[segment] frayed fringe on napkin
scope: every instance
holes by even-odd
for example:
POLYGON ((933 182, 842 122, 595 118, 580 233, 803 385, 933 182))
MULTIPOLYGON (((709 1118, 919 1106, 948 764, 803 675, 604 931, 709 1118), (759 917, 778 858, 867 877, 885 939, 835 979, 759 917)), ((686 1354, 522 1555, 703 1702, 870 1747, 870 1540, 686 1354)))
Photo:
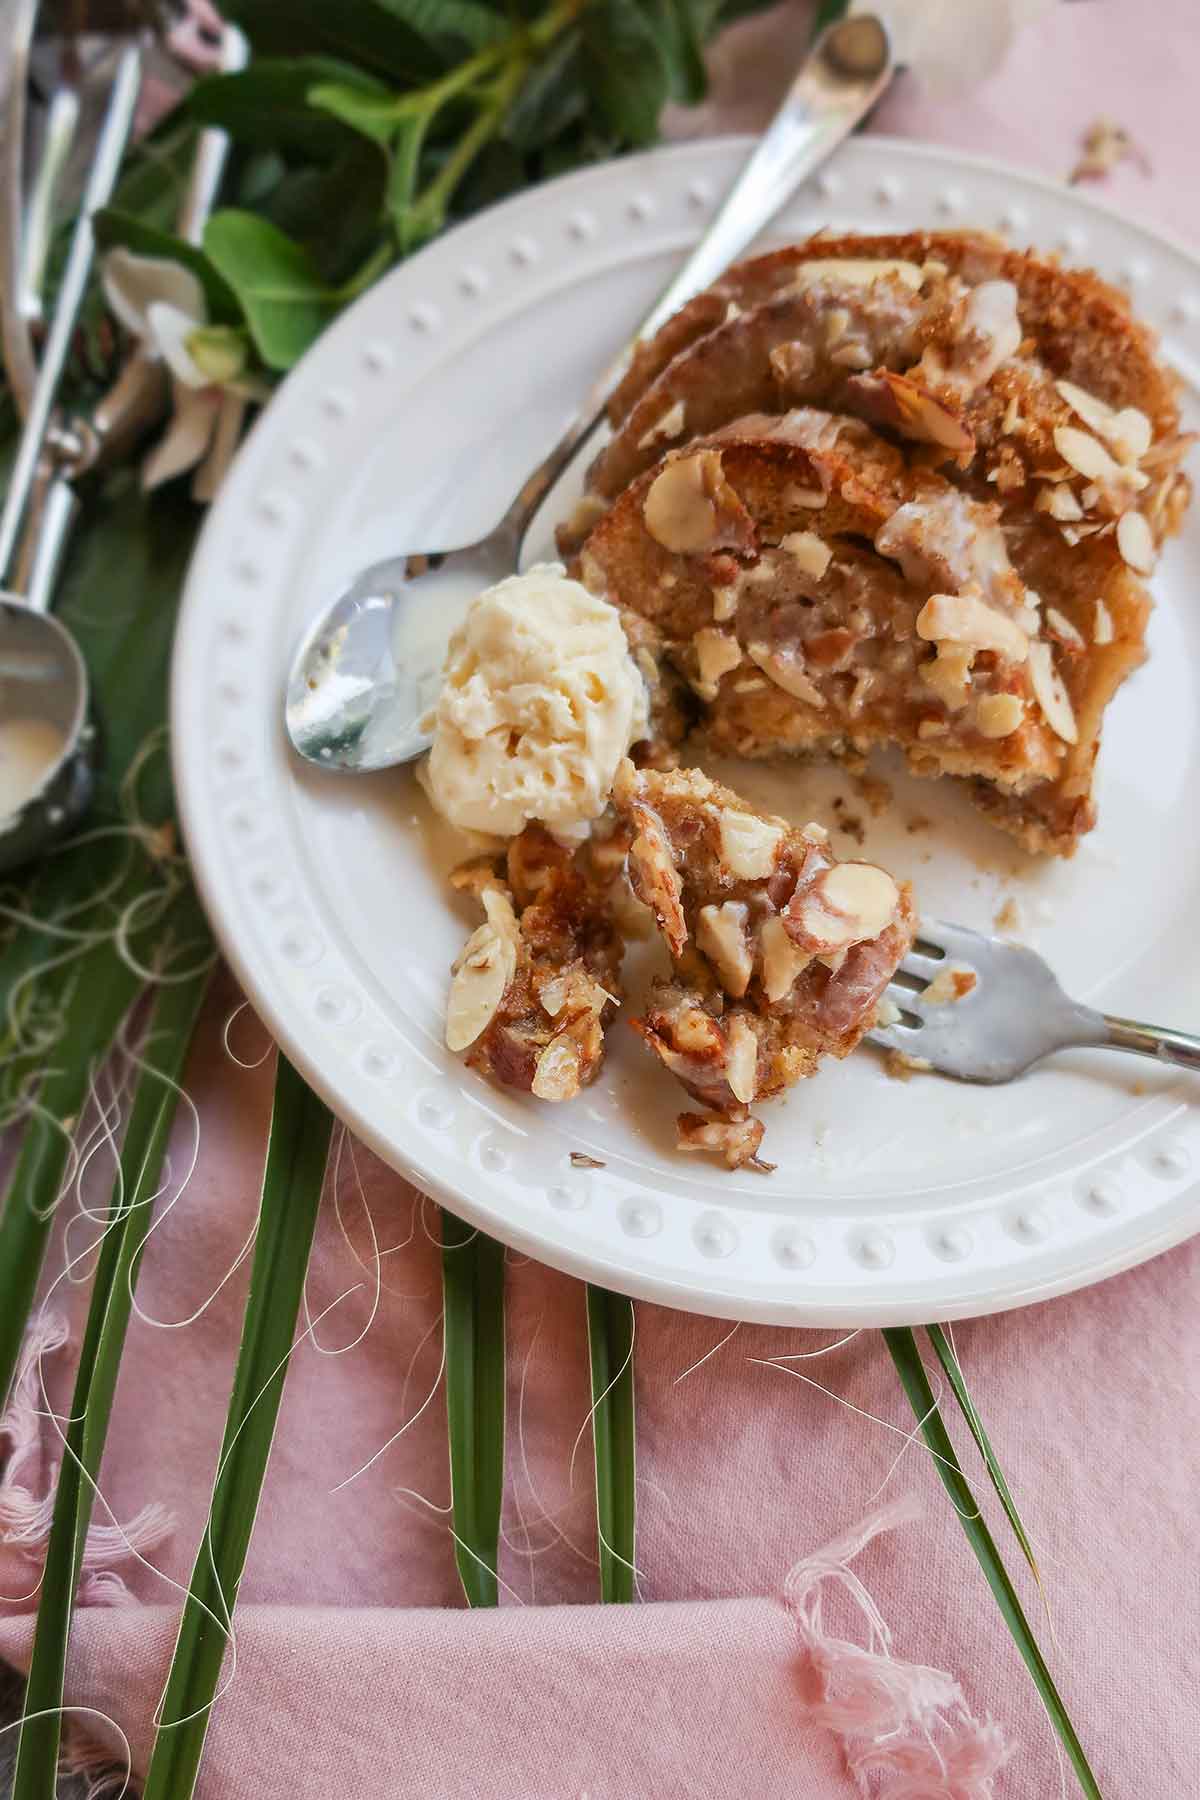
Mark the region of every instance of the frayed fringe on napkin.
MULTIPOLYGON (((51 1456, 62 1444, 49 1419, 41 1381, 41 1361, 66 1346, 69 1335, 66 1319, 57 1313, 42 1311, 31 1321, 8 1405, 0 1421, 0 1447, 6 1440, 9 1452, 0 1480, 0 1584, 8 1585, 4 1569, 5 1551, 14 1550, 27 1571, 41 1571, 52 1521, 59 1465, 51 1456)), ((174 1518, 162 1505, 145 1505, 124 1527, 114 1522, 97 1496, 96 1510, 102 1519, 90 1525, 84 1549, 77 1604, 112 1606, 130 1603, 131 1595, 112 1565, 150 1552, 174 1530, 174 1518)))
POLYGON ((1013 1752, 1002 1730, 990 1720, 981 1723, 971 1714, 959 1684, 946 1672, 893 1659, 890 1629, 850 1563, 877 1535, 921 1516, 920 1504, 910 1498, 873 1513, 848 1534, 793 1566, 785 1585, 785 1599, 796 1625, 806 1666, 806 1700, 810 1720, 833 1731, 842 1741, 848 1765, 862 1790, 892 1800, 991 1800, 994 1777, 1013 1752), (869 1633, 866 1647, 827 1634, 822 1614, 829 1584, 840 1587, 861 1612, 869 1633))

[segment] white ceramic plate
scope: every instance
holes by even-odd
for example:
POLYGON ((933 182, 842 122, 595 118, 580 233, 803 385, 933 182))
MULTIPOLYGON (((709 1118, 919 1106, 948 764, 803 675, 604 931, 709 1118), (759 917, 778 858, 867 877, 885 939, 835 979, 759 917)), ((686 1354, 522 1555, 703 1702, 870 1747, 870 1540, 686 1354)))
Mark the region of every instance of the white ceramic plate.
MULTIPOLYGON (((678 1088, 619 1024, 600 1083, 561 1108, 490 1089, 442 1048, 448 965, 476 920, 441 878, 457 855, 407 771, 351 781, 302 768, 287 754, 279 716, 284 670, 299 629, 359 567, 393 551, 466 541, 491 525, 599 369, 633 327, 731 179, 747 146, 729 139, 691 144, 596 168, 520 197, 455 231, 385 279, 327 333, 274 400, 236 464, 203 534, 186 593, 173 674, 174 769, 193 866, 219 937, 252 1002, 314 1087, 389 1162, 485 1231, 571 1272, 672 1305, 759 1321, 869 1325, 976 1314, 1029 1302, 1105 1277, 1177 1242, 1197 1228, 1200 1083, 1128 1057, 1075 1053, 1007 1088, 981 1091, 926 1075, 899 1084, 867 1050, 763 1110, 774 1175, 732 1174, 672 1150, 678 1088), (605 1166, 574 1168, 573 1150, 605 1166)), ((843 773, 739 768, 738 785, 779 812, 830 819, 835 798, 866 827, 866 852, 914 880, 925 912, 987 929, 1007 900, 1071 992, 1094 1005, 1185 1027, 1200 1022, 1200 848, 1195 797, 1200 785, 1200 514, 1157 574, 1151 658, 1113 705, 1099 768, 1100 826, 1069 864, 1035 862, 988 828, 950 790, 896 776, 890 810, 874 819, 843 773)), ((849 143, 788 209, 772 239, 834 228, 994 227, 1125 283, 1192 391, 1200 389, 1200 264, 1185 251, 1057 186, 990 163, 867 136, 849 143)), ((549 551, 549 528, 534 533, 529 559, 549 551)))

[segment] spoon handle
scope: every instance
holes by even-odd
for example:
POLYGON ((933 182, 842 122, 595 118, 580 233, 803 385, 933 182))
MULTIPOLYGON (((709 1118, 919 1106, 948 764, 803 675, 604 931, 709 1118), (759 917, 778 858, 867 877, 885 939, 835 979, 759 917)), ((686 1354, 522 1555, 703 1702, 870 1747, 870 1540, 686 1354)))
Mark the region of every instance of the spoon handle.
POLYGON ((895 68, 887 32, 878 16, 857 12, 830 25, 819 35, 774 117, 695 249, 663 292, 625 350, 596 383, 557 444, 525 482, 494 535, 509 537, 518 548, 533 515, 574 455, 604 421, 606 400, 626 367, 637 344, 653 335, 686 301, 710 285, 754 240, 808 175, 823 162, 871 108, 890 80, 895 68))
POLYGON ((92 214, 109 200, 132 128, 141 81, 141 58, 132 48, 121 56, 59 289, 56 306, 13 467, 0 523, 0 583, 5 578, 35 481, 43 441, 89 277, 95 249, 92 214))

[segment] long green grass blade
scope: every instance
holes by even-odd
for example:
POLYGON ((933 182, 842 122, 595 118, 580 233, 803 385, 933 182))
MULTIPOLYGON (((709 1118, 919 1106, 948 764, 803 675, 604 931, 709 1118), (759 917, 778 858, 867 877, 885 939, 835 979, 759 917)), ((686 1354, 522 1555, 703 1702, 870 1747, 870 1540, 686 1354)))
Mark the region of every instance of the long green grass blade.
POLYGON ((445 1372, 452 1510, 456 1563, 467 1601, 473 1608, 498 1604, 497 1564, 503 1485, 505 1401, 504 1248, 443 1210, 442 1217, 445 1372))
MULTIPOLYGON (((25 1703, 26 1720, 19 1734, 11 1800, 54 1800, 61 1729, 60 1711, 72 1610, 131 1307, 131 1295, 152 1215, 150 1204, 159 1187, 169 1135, 179 1096, 178 1083, 210 973, 205 969, 184 981, 159 988, 143 1043, 145 1066, 137 1081, 95 1273, 70 1412, 43 1577, 25 1703)), ((199 918, 194 901, 188 901, 193 917, 184 923, 190 961, 199 918)))
POLYGON ((332 1123, 330 1114, 281 1054, 279 1058, 256 1245, 227 1422, 206 1527, 196 1557, 162 1707, 162 1717, 144 1790, 144 1800, 191 1800, 228 1638, 216 1621, 230 1622, 257 1511, 287 1369, 318 1210, 332 1123))
POLYGON ((1033 1549, 1008 1484, 966 1385, 961 1366, 945 1332, 939 1324, 926 1326, 929 1338, 981 1455, 1007 1518, 1040 1589, 1041 1576, 1033 1549))
POLYGON ((633 1366, 634 1314, 631 1300, 590 1284, 587 1290, 587 1312, 601 1596, 603 1602, 630 1602, 635 1594, 635 1412, 633 1366))
POLYGON ((1017 1648, 1027 1666, 1051 1722, 1064 1747, 1083 1793, 1091 1800, 1102 1800, 1100 1789, 1026 1617, 1017 1594, 964 1475, 953 1444, 943 1422, 912 1331, 906 1327, 885 1328, 883 1334, 925 1440, 934 1455, 935 1466, 948 1493, 1017 1648))

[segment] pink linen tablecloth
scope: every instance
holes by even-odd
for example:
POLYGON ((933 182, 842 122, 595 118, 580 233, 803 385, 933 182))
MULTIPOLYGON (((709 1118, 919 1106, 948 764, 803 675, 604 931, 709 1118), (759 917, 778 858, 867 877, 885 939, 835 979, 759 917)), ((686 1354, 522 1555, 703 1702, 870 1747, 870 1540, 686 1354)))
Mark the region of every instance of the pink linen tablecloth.
MULTIPOLYGON (((950 1673, 978 1720, 995 1719, 1015 1750, 993 1785, 1001 1800, 1068 1793, 1052 1734, 925 1451, 906 1441, 912 1423, 880 1336, 864 1332, 785 1373, 752 1359, 820 1349, 838 1334, 788 1333, 637 1307, 640 1606, 598 1608, 583 1287, 524 1259, 509 1256, 509 1442, 499 1611, 465 1612, 449 1535, 436 1212, 366 1153, 345 1151, 336 1207, 324 1204, 307 1287, 312 1318, 344 1294, 295 1352, 201 1781, 203 1800, 364 1800, 412 1794, 528 1800, 757 1795, 763 1800, 847 1800, 858 1791, 837 1737, 813 1718, 811 1672, 783 1597, 788 1570, 886 1503, 914 1495, 924 1515, 875 1538, 853 1565, 892 1630, 895 1657, 950 1673)), ((1040 1554, 1054 1639, 1030 1580, 1021 1587, 1108 1800, 1155 1800, 1200 1794, 1200 1586, 1194 1528, 1200 1459, 1196 1243, 1086 1293, 956 1330, 958 1352, 1040 1554)), ((116 1720, 143 1771, 223 1427, 248 1269, 244 1261, 198 1315, 252 1231, 270 1097, 270 1065, 233 1070, 221 1038, 237 996, 226 986, 212 1000, 186 1082, 202 1125, 196 1174, 148 1247, 102 1475, 97 1525, 120 1521, 140 1556, 112 1531, 85 1578, 68 1671, 68 1700, 110 1745, 116 1720)), ((995 152, 1060 175, 1096 114, 1116 117, 1143 145, 1154 173, 1122 167, 1105 191, 1128 209, 1194 236, 1200 25, 1191 1, 1093 3, 1058 6, 975 97, 928 107, 899 87, 876 121, 880 128, 995 152)), ((0 1486, 0 1528, 24 1518, 33 1542, 0 1542, 0 1655, 20 1666, 28 1657, 39 1557, 37 1507, 55 1462, 52 1433, 38 1419, 0 1486)), ((788 5, 735 31, 718 47, 712 106, 676 128, 729 129, 760 124, 804 27, 804 8, 788 5)), ((43 1364, 52 1401, 67 1407, 72 1353, 64 1345, 43 1364)), ((50 1301, 77 1341, 87 1294, 64 1282, 50 1301)), ((865 1624, 844 1596, 830 1598, 826 1623, 861 1642, 865 1624)), ((242 1012, 229 1039, 244 1061, 266 1048, 260 1028, 242 1012)), ((878 1791, 923 1800, 962 1791, 927 1781, 878 1791)), ((179 1121, 174 1166, 187 1166, 191 1123, 179 1121)))

